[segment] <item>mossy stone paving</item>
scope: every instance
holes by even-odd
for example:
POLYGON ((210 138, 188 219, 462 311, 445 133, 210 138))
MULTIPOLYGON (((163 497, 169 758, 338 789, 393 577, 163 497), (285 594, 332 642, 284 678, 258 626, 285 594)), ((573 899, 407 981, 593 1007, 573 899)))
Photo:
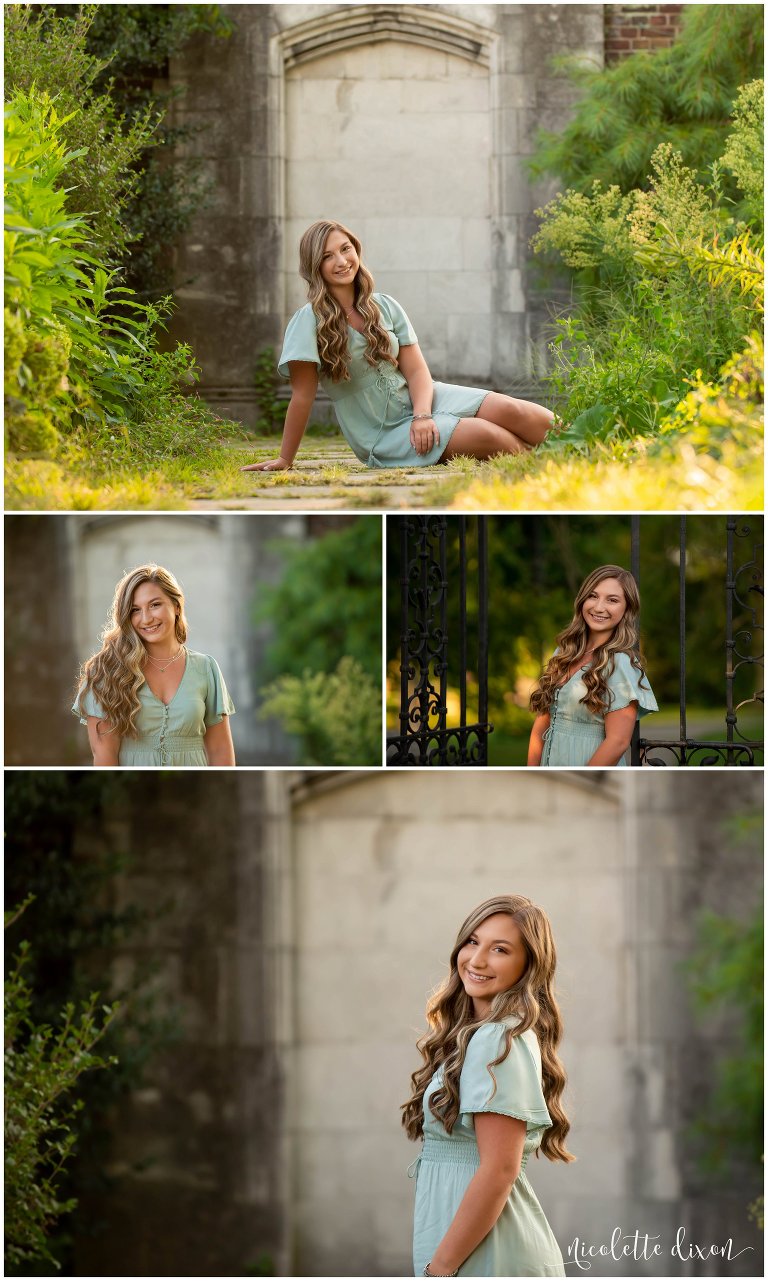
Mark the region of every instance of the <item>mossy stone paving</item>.
MULTIPOLYGON (((188 504, 190 509, 244 511, 346 509, 401 509, 430 506, 430 493, 444 477, 443 468, 371 469, 360 463, 341 439, 336 438, 305 438, 292 470, 285 472, 261 473, 237 473, 226 496, 193 498, 188 504)), ((280 442, 262 441, 248 453, 255 461, 276 457, 280 442)), ((238 445, 238 466, 243 446, 238 445)))

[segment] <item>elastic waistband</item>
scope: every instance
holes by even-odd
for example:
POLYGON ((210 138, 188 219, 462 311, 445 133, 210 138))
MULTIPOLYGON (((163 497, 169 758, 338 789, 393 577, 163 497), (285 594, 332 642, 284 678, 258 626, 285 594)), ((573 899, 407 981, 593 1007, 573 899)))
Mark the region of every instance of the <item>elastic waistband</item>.
POLYGON ((480 1162, 479 1151, 476 1143, 469 1140, 432 1140, 426 1139, 421 1155, 421 1160, 428 1163, 444 1163, 479 1166, 480 1162))
POLYGON ((187 750, 192 751, 202 749, 203 741, 200 736, 188 737, 160 732, 152 734, 140 735, 136 741, 142 747, 152 749, 165 747, 166 751, 170 748, 176 750, 187 750))
POLYGON ((393 375, 372 368, 356 378, 354 387, 348 387, 345 383, 337 387, 329 382, 326 386, 327 393, 333 402, 358 394, 363 389, 378 385, 381 389, 389 392, 407 390, 407 382, 396 375, 393 370, 393 375))
POLYGON ((566 715, 558 714, 552 722, 551 726, 545 732, 545 738, 555 727, 566 728, 569 733, 578 733, 587 736, 591 736, 602 740, 605 735, 603 724, 592 724, 575 718, 571 718, 566 715))

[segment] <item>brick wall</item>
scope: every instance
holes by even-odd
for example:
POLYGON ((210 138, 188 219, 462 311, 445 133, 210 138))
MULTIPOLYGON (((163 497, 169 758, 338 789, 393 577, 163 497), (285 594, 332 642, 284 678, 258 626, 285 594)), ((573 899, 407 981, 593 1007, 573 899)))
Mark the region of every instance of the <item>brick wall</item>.
POLYGON ((605 39, 605 61, 609 65, 632 53, 640 51, 650 51, 669 46, 675 39, 680 28, 682 4, 605 4, 604 9, 605 39))

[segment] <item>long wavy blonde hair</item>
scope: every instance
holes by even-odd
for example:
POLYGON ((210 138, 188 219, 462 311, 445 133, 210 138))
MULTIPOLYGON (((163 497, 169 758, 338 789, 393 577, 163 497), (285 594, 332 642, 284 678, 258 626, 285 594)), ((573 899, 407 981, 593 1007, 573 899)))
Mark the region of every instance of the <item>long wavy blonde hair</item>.
POLYGON ((138 693, 145 680, 143 669, 146 658, 146 649, 131 620, 134 592, 144 582, 154 583, 173 603, 176 609, 175 636, 181 645, 186 641, 188 630, 182 589, 170 571, 153 563, 140 566, 128 572, 117 584, 109 616, 100 636, 101 649, 82 665, 78 685, 79 690, 78 705, 83 715, 82 698, 89 688, 104 710, 105 718, 119 737, 137 737, 136 719, 140 708, 138 693))
POLYGON ((428 1032, 417 1042, 424 1064, 411 1076, 412 1096, 402 1108, 402 1122, 409 1138, 416 1140, 424 1134, 423 1097, 437 1069, 442 1068, 442 1085, 429 1096, 429 1109, 450 1134, 458 1119, 460 1108, 459 1081, 469 1042, 477 1030, 486 1022, 500 1022, 516 1015, 519 1021, 506 1031, 506 1043, 501 1055, 488 1066, 493 1069, 509 1055, 513 1039, 531 1027, 537 1035, 541 1051, 543 1093, 553 1125, 544 1132, 540 1150, 551 1160, 569 1161, 575 1159, 564 1147, 570 1124, 560 1102, 567 1078, 556 1051, 562 1036, 562 1022, 554 991, 556 955, 550 924, 544 911, 523 895, 503 895, 484 901, 469 915, 460 928, 450 959, 450 974, 429 1000, 427 1010, 428 1032), (485 1018, 477 1019, 472 1000, 466 992, 458 970, 457 955, 483 921, 498 913, 510 916, 520 930, 528 961, 524 974, 508 991, 496 995, 485 1018))
POLYGON ((374 282, 372 275, 362 262, 362 248, 360 240, 342 224, 332 220, 321 220, 312 224, 302 236, 299 250, 301 275, 308 287, 308 297, 317 321, 317 343, 322 375, 334 382, 349 381, 348 327, 346 314, 323 280, 320 269, 327 239, 330 233, 335 230, 346 236, 355 248, 360 264, 354 280, 354 306, 364 321, 363 334, 366 340, 365 360, 374 367, 383 361, 398 365, 392 353, 389 335, 382 323, 380 310, 373 298, 374 282))
POLYGON ((585 657, 589 646, 589 629, 581 611, 592 591, 605 579, 616 578, 620 583, 626 603, 625 613, 607 641, 596 649, 591 661, 582 674, 586 695, 580 700, 591 713, 603 716, 612 708, 608 680, 614 669, 616 653, 625 652, 632 664, 645 677, 645 663, 640 649, 639 624, 640 597, 636 581, 630 572, 617 565, 604 565, 593 570, 582 583, 574 603, 574 615, 570 623, 555 639, 559 652, 551 657, 530 698, 530 707, 537 714, 547 713, 554 700, 556 689, 567 679, 574 664, 585 657))

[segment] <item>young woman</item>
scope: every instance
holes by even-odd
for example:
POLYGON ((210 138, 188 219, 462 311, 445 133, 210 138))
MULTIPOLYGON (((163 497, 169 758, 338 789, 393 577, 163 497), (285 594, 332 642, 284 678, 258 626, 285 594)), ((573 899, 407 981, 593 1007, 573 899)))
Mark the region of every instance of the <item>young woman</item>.
POLYGON ((645 673, 639 646, 638 621, 640 602, 638 588, 632 574, 617 565, 605 565, 594 570, 581 585, 574 604, 574 616, 568 627, 557 637, 557 647, 531 697, 531 709, 537 714, 530 736, 528 766, 627 766, 627 754, 638 717, 659 709, 645 673))
POLYGON ((374 292, 373 276, 363 264, 361 241, 340 223, 322 219, 307 229, 300 243, 300 274, 307 283, 309 302, 289 320, 278 368, 283 377, 290 377, 292 391, 279 458, 243 467, 243 472, 290 469, 303 437, 319 384, 332 401, 342 433, 360 461, 371 467, 408 467, 438 463, 463 454, 482 460, 503 453, 515 454, 541 443, 553 422, 552 414, 542 406, 481 389, 433 382, 416 335, 404 310, 392 297, 374 292))
POLYGON ((109 618, 102 634, 100 650, 83 665, 73 711, 87 728, 95 766, 235 766, 229 719, 235 710, 215 659, 186 648, 187 628, 182 589, 169 571, 152 563, 135 568, 118 582, 109 618))
POLYGON ((560 1103, 566 1077, 556 1051, 563 1028, 554 990, 556 955, 550 925, 543 910, 521 895, 495 897, 480 904, 462 924, 451 956, 449 976, 427 1004, 429 1031, 418 1044, 424 1063, 411 1077, 413 1095, 403 1109, 403 1123, 410 1139, 425 1141, 415 1164, 417 1175, 414 1229, 414 1275, 508 1277, 565 1275, 561 1252, 524 1172, 529 1156, 540 1149, 550 1160, 573 1161, 564 1144, 570 1127, 560 1103))

